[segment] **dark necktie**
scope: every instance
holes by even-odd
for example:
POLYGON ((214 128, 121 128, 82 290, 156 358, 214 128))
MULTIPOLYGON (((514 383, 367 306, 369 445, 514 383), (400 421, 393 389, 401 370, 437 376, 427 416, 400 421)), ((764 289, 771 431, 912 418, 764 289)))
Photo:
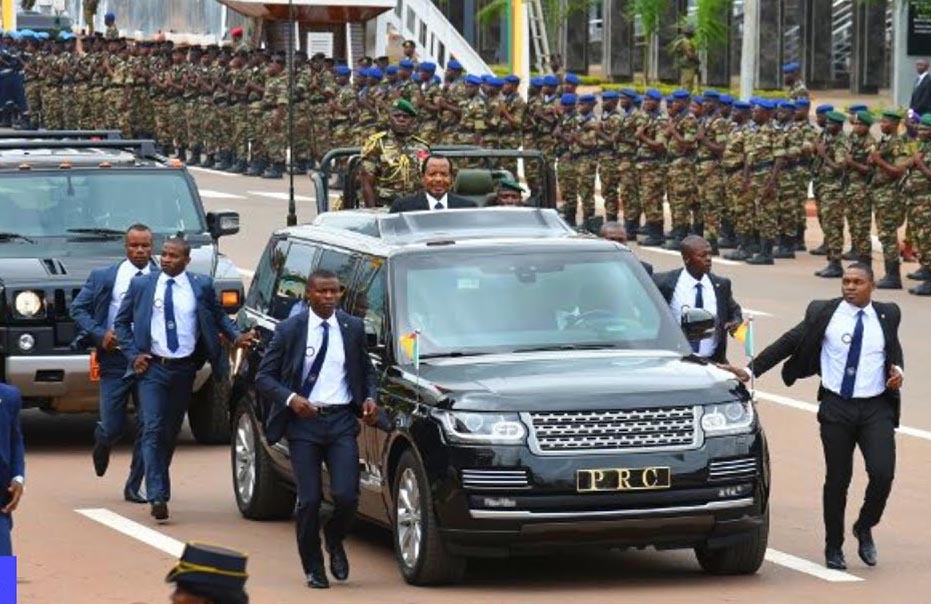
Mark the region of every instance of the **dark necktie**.
POLYGON ((443 202, 437 201, 434 207, 434 210, 442 210, 445 208, 444 207, 442 203, 443 202))
POLYGON ((166 283, 164 306, 164 312, 167 346, 170 352, 176 352, 179 347, 179 343, 173 301, 173 287, 175 284, 175 279, 168 279, 166 283))
POLYGON ((863 323, 864 311, 860 309, 857 313, 857 320, 850 345, 841 386, 841 397, 845 399, 849 399, 853 397, 855 383, 861 352, 864 328, 863 323))
POLYGON ((135 277, 138 277, 143 276, 143 272, 140 270, 136 272, 135 277))
MULTIPOLYGON (((695 299, 695 308, 704 308, 703 294, 703 290, 702 283, 698 282, 695 286, 696 290, 695 299)), ((694 341, 690 342, 693 352, 698 353, 700 349, 700 341, 694 341)))
POLYGON ((321 326, 323 330, 323 335, 321 345, 312 363, 309 371, 303 383, 301 391, 302 396, 309 399, 310 395, 319 376, 328 348, 328 330, 329 326, 327 322, 323 322, 321 326))

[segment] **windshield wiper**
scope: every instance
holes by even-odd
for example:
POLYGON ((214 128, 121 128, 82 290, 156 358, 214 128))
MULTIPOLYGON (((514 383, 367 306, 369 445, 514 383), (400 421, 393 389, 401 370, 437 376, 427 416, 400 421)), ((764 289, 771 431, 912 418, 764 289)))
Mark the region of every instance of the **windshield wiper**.
POLYGON ((4 241, 17 240, 23 241, 34 244, 37 242, 35 240, 23 235, 17 233, 11 232, 0 232, 0 241, 4 241))
POLYGON ((98 228, 75 228, 67 229, 66 232, 82 235, 95 235, 109 237, 122 237, 125 235, 125 231, 121 230, 106 228, 98 228))
POLYGON ((450 352, 448 353, 435 353, 419 355, 419 359, 446 358, 453 358, 477 356, 492 354, 488 352, 471 352, 467 353, 459 352, 450 352))
POLYGON ((618 347, 617 345, 604 343, 575 344, 567 343, 565 344, 547 345, 532 347, 518 348, 513 350, 514 353, 552 351, 583 350, 614 349, 618 347))

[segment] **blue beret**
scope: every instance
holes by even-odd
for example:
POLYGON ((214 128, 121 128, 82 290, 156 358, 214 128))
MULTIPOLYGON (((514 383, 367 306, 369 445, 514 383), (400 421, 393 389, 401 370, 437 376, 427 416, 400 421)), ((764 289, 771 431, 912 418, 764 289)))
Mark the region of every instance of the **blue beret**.
POLYGON ((37 38, 43 40, 47 40, 50 38, 50 34, 47 32, 42 31, 44 32, 37 32, 36 35, 37 38))
POLYGON ((816 113, 819 114, 824 114, 834 110, 833 106, 829 104, 821 104, 823 105, 819 105, 816 109, 816 113))
POLYGON ((672 92, 670 96, 674 99, 683 100, 690 98, 690 94, 688 91, 681 89, 672 92))
POLYGON ((564 93, 561 98, 560 101, 562 105, 567 106, 575 105, 577 102, 577 96, 572 93, 564 93))
POLYGON ((634 104, 639 107, 642 103, 644 99, 644 96, 637 94, 635 98, 633 100, 634 104))
POLYGON ((693 97, 692 97, 691 101, 692 103, 701 104, 704 102, 704 97, 701 95, 697 95, 693 97))
POLYGON ((724 105, 731 105, 735 102, 732 96, 728 94, 721 94, 719 98, 720 103, 724 105))
POLYGON ((781 109, 789 109, 794 111, 795 107, 796 107, 794 103, 789 101, 780 101, 778 104, 778 108, 781 109))
POLYGON ((752 105, 757 105, 761 99, 760 97, 754 97, 756 96, 752 97, 747 101, 752 105))
POLYGON ((415 67, 414 66, 413 62, 408 59, 404 59, 399 62, 399 67, 405 69, 412 69, 415 67))
POLYGON ((486 84, 490 82, 490 80, 494 78, 494 74, 484 74, 480 76, 481 82, 486 84))
POLYGON ((434 75, 431 79, 432 82, 437 84, 441 84, 442 82, 441 78, 437 75, 434 75))
POLYGON ((569 84, 576 86, 580 84, 580 78, 576 74, 572 73, 567 73, 564 78, 564 81, 569 84))
POLYGON ((799 72, 800 68, 799 64, 795 62, 790 62, 792 63, 787 63, 783 65, 783 73, 790 73, 799 72))
POLYGON ((349 75, 353 72, 348 66, 344 65, 340 65, 335 67, 335 72, 337 76, 344 76, 349 75))
POLYGON ((768 99, 758 99, 757 103, 756 103, 759 108, 772 111, 771 110, 775 109, 776 103, 768 99))
POLYGON ((520 77, 514 74, 508 74, 504 79, 505 83, 515 84, 519 84, 520 82, 520 77))
POLYGON ((473 74, 471 74, 466 76, 465 80, 466 84, 478 86, 482 85, 482 78, 473 74))
POLYGON ((484 82, 490 86, 498 88, 504 86, 504 80, 500 78, 494 77, 490 77, 484 82))
POLYGON ((675 99, 671 94, 665 97, 665 101, 668 103, 672 103, 675 99))
POLYGON ((706 90, 703 94, 704 99, 712 99, 719 100, 722 96, 720 92, 711 88, 710 90, 706 90))
POLYGON ((36 35, 32 30, 24 29, 19 32, 21 38, 26 39, 33 39, 37 36, 36 35))
POLYGON ((386 69, 386 74, 389 75, 394 75, 398 73, 398 66, 396 65, 389 65, 386 69))
POLYGON ((616 100, 620 98, 620 94, 616 91, 613 90, 609 90, 602 93, 602 100, 616 100))
POLYGON ((638 94, 635 89, 629 88, 624 88, 620 90, 620 94, 632 99, 637 98, 638 94))
POLYGON ((533 87, 540 88, 544 85, 544 78, 542 77, 533 77, 530 81, 530 85, 533 87))
POLYGON ((364 67, 357 70, 357 75, 361 77, 368 77, 370 74, 370 69, 364 67))
POLYGON ((810 100, 806 98, 799 98, 794 101, 796 108, 807 107, 805 108, 810 107, 810 100))
POLYGON ((751 105, 748 101, 738 100, 733 102, 733 108, 739 110, 747 110, 751 109, 751 105))
POLYGON ((661 92, 655 89, 650 89, 645 92, 644 97, 651 100, 660 101, 663 97, 661 92))
POLYGON ((586 94, 578 97, 579 103, 588 103, 593 104, 597 102, 595 95, 591 94, 586 94))
POLYGON ((108 21, 115 20, 115 14, 112 12, 107 12, 105 15, 105 21, 108 21))
POLYGON ((866 104, 858 103, 849 105, 847 109, 849 113, 856 113, 860 111, 868 110, 868 106, 866 104))
POLYGON ((544 86, 550 87, 551 86, 558 86, 559 84, 558 78, 554 75, 551 74, 544 77, 544 86))
POLYGON ((384 75, 380 68, 373 67, 368 70, 368 77, 372 77, 377 79, 381 79, 384 75))
POLYGON ((60 31, 58 35, 58 39, 61 40, 67 40, 72 38, 73 36, 72 34, 66 31, 60 31))
POLYGON ((436 64, 431 62, 424 62, 419 64, 419 71, 422 71, 431 73, 436 71, 436 64))
POLYGON ((450 60, 447 66, 447 69, 452 70, 460 70, 460 72, 463 68, 460 62, 454 59, 450 60))

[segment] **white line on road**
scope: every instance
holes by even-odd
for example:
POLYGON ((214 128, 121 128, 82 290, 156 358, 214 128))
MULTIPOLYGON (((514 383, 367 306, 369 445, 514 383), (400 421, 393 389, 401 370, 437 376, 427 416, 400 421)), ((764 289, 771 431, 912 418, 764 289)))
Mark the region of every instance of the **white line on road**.
POLYGON ((188 170, 199 172, 206 174, 210 174, 219 176, 230 177, 238 177, 242 175, 236 174, 199 167, 194 167, 188 166, 188 170))
MULTIPOLYGON (((787 397, 757 390, 755 393, 757 397, 778 404, 804 411, 817 414, 818 410, 818 405, 809 402, 801 401, 787 397)), ((896 429, 899 433, 929 441, 931 441, 931 431, 921 429, 907 426, 900 426, 896 429)))
POLYGON ((770 313, 763 311, 746 308, 742 308, 743 312, 747 314, 755 316, 771 317, 775 316, 770 313))
POLYGON ((128 519, 107 509, 101 508, 94 509, 75 509, 76 512, 86 517, 112 529, 171 555, 177 557, 181 556, 185 544, 150 528, 128 519))
POLYGON ((202 198, 225 199, 238 199, 242 200, 247 198, 243 196, 214 190, 206 189, 199 189, 199 193, 202 198))
POLYGON ((828 569, 816 563, 771 548, 767 548, 765 556, 766 560, 775 564, 810 575, 817 578, 830 582, 857 582, 865 580, 860 577, 841 571, 828 569))
MULTIPOLYGON (((668 250, 658 247, 642 246, 637 246, 641 250, 650 251, 678 257, 682 257, 680 251, 668 250)), ((742 265, 744 263, 715 257, 712 263, 730 266, 742 265)), ((630 249, 634 249, 632 245, 630 249)))
MULTIPOLYGON (((250 195, 262 196, 278 200, 287 201, 289 198, 289 194, 285 192, 254 191, 251 190, 246 192, 250 195)), ((305 201, 310 202, 314 201, 314 198, 300 195, 295 195, 295 201, 305 201)))

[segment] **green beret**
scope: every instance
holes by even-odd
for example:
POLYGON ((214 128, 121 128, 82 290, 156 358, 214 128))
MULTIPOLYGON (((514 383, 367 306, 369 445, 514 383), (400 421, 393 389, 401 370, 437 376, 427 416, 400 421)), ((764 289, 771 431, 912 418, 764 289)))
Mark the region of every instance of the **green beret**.
POLYGON ((412 117, 417 117, 417 111, 411 102, 405 99, 398 99, 393 106, 394 110, 402 111, 412 117))
POLYGON ((888 109, 882 112, 882 117, 890 119, 894 121, 899 121, 902 119, 902 115, 898 112, 894 110, 888 109))
POLYGON ((841 124, 845 123, 847 119, 846 115, 838 111, 831 111, 826 113, 826 118, 830 121, 841 124))
POLYGON ((931 113, 922 115, 919 121, 919 127, 926 127, 931 128, 931 113))
POLYGON ((856 115, 857 122, 871 126, 874 124, 874 118, 870 112, 866 111, 858 111, 856 115))
MULTIPOLYGON (((510 178, 502 178, 498 183, 498 187, 504 189, 515 191, 523 194, 523 187, 519 183, 514 180, 510 178)), ((931 117, 931 114, 928 115, 931 117)))

